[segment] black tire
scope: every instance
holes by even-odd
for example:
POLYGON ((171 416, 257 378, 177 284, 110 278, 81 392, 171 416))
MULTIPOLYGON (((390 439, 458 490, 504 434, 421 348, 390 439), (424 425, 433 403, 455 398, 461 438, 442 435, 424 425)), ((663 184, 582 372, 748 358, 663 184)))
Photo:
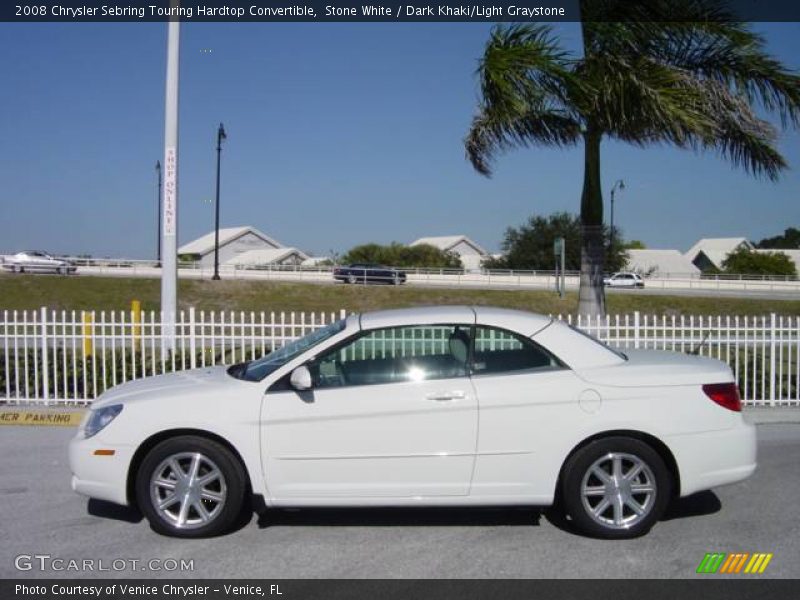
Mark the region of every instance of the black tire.
POLYGON ((673 478, 660 455, 649 445, 639 440, 626 437, 609 437, 589 443, 571 456, 564 467, 559 498, 563 509, 579 532, 594 537, 606 539, 628 539, 646 534, 664 513, 672 494, 673 478), (606 485, 591 470, 595 465, 608 475, 618 457, 622 473, 632 474, 637 463, 644 466, 633 480, 616 487, 612 477, 606 485), (618 510, 612 502, 605 510, 600 505, 610 497, 623 499, 629 489, 631 505, 621 502, 618 510), (582 494, 585 481, 590 491, 605 487, 605 491, 598 491, 596 496, 582 494), (638 516, 631 506, 645 510, 638 516), (633 491, 646 489, 653 487, 652 493, 633 491), (619 491, 619 495, 615 495, 611 490, 619 491), (634 489, 627 488, 633 482, 634 489), (621 516, 617 519, 617 509, 621 516), (601 513, 593 513, 592 509, 601 513))
POLYGON ((356 284, 357 282, 357 278, 353 275, 352 274, 347 277, 347 283, 352 284, 356 284))
MULTIPOLYGON (((202 437, 187 435, 168 439, 160 443, 150 450, 140 465, 136 474, 135 489, 138 506, 150 523, 152 529, 158 533, 172 537, 191 538, 209 537, 227 533, 236 525, 246 506, 245 502, 248 489, 247 476, 243 466, 237 457, 227 448, 218 442, 202 437), (186 526, 179 526, 160 512, 154 505, 150 487, 151 477, 170 457, 179 456, 188 453, 198 453, 215 465, 222 474, 222 482, 215 484, 224 491, 224 500, 214 515, 214 509, 218 506, 213 502, 203 504, 211 509, 213 517, 203 524, 191 523, 186 526)), ((202 521, 196 509, 190 507, 187 519, 193 514, 202 521)))

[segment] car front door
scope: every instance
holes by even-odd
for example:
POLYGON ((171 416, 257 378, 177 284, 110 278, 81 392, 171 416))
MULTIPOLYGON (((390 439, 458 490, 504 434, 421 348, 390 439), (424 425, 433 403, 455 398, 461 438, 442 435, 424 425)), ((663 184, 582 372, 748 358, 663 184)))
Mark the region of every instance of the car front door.
POLYGON ((277 505, 328 503, 332 497, 343 503, 368 503, 373 499, 468 495, 477 444, 477 399, 467 373, 470 324, 409 326, 367 331, 323 353, 308 363, 313 383, 312 389, 302 392, 293 390, 284 377, 269 389, 264 401, 263 436, 265 475, 270 494, 277 505))

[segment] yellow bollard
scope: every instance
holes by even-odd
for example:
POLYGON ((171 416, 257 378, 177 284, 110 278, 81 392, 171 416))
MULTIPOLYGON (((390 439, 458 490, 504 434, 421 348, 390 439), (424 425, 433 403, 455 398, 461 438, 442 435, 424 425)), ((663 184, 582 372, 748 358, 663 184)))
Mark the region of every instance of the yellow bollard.
POLYGON ((131 301, 132 323, 132 334, 134 345, 135 347, 138 343, 141 335, 141 302, 135 299, 131 301))
POLYGON ((93 352, 92 332, 93 326, 92 313, 88 312, 83 312, 83 324, 82 328, 83 338, 83 350, 84 356, 91 356, 93 352))

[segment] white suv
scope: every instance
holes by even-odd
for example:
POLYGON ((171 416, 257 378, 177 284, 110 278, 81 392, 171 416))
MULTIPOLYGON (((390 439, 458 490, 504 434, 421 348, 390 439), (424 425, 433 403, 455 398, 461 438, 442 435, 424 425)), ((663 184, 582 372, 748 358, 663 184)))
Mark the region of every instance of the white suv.
POLYGON ((604 278, 604 285, 611 287, 628 287, 643 288, 645 284, 643 279, 639 274, 628 272, 618 272, 608 278, 604 278))

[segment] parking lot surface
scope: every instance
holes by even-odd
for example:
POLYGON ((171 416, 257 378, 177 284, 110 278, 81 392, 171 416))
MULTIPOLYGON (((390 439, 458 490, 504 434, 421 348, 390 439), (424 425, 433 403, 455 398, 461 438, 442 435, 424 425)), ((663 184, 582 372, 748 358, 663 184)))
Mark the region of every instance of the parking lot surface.
POLYGON ((645 537, 627 541, 604 541, 578 537, 550 514, 532 509, 403 509, 274 511, 252 520, 230 535, 209 540, 178 540, 157 536, 135 512, 88 500, 71 492, 65 446, 75 430, 55 427, 3 427, 0 431, 2 460, 0 544, 0 577, 341 578, 660 578, 722 577, 718 575, 696 575, 696 568, 707 552, 762 552, 775 554, 764 574, 746 577, 800 577, 800 424, 771 423, 759 425, 759 469, 748 481, 682 499, 669 515, 645 537), (70 568, 91 560, 94 571, 70 568), (173 570, 184 559, 186 570, 173 570), (25 558, 45 554, 46 559, 25 558))

